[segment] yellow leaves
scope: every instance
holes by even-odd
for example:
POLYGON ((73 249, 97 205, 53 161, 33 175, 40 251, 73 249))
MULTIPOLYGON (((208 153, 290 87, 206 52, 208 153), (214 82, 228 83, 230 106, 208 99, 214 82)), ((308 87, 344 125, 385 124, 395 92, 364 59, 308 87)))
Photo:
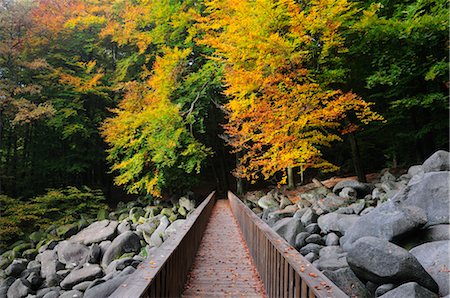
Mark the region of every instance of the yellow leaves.
POLYGON ((93 91, 100 84, 100 80, 102 79, 104 75, 100 69, 95 73, 94 70, 96 66, 96 61, 91 61, 87 62, 77 62, 76 65, 82 69, 83 73, 79 76, 72 75, 68 73, 64 73, 61 68, 55 71, 59 75, 60 83, 72 86, 76 91, 80 92, 84 92, 93 91))

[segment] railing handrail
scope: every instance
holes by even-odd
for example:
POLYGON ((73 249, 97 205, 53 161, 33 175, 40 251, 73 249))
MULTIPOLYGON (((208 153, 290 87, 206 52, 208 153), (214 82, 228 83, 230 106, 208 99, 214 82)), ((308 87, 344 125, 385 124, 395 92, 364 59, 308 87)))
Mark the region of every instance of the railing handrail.
POLYGON ((346 294, 308 261, 293 247, 283 238, 279 235, 252 211, 235 195, 229 191, 228 196, 233 212, 239 223, 256 266, 266 288, 266 292, 269 296, 278 296, 303 297, 298 288, 294 290, 296 280, 292 277, 289 281, 284 281, 282 276, 272 276, 275 274, 280 274, 280 272, 271 272, 267 268, 271 266, 278 270, 283 264, 283 259, 289 264, 284 270, 284 275, 289 277, 292 273, 286 274, 287 270, 293 270, 300 279, 299 283, 303 281, 310 290, 303 289, 303 284, 301 291, 307 295, 306 292, 313 293, 315 297, 330 297, 349 298, 346 294), (258 238, 258 229, 278 252, 279 258, 275 257, 270 253, 272 248, 267 249, 261 246, 267 245, 267 240, 258 238), (245 226, 245 220, 240 216, 240 212, 250 219, 254 227, 245 226), (279 289, 274 289, 274 287, 280 286, 280 279, 283 287, 287 289, 286 293, 279 289), (250 245, 249 241, 256 242, 256 245, 250 245), (279 264, 267 264, 272 261, 279 264), (281 293, 277 295, 270 294, 272 293, 281 293), (272 279, 276 279, 275 284, 272 279), (251 231, 248 233, 244 232, 251 231))
POLYGON ((151 255, 138 266, 137 270, 126 279, 116 290, 110 297, 118 298, 129 297, 143 297, 164 296, 160 294, 165 292, 169 296, 180 296, 187 277, 188 271, 193 261, 211 211, 215 201, 215 191, 213 191, 194 211, 186 220, 185 224, 172 236, 168 239, 159 247, 155 253, 151 255), (186 242, 190 242, 188 249, 185 250, 186 242))

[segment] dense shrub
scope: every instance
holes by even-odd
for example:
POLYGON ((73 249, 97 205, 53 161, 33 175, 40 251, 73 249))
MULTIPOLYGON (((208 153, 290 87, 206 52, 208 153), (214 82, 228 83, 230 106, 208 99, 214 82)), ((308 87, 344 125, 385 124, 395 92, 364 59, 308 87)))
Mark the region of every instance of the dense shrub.
POLYGON ((67 187, 63 189, 49 189, 46 194, 25 200, 14 199, 0 194, 0 246, 4 247, 40 229, 46 229, 52 225, 59 226, 65 224, 74 222, 82 218, 91 218, 95 217, 99 209, 108 208, 105 204, 105 199, 101 190, 93 190, 87 187, 78 188, 74 187, 67 187))

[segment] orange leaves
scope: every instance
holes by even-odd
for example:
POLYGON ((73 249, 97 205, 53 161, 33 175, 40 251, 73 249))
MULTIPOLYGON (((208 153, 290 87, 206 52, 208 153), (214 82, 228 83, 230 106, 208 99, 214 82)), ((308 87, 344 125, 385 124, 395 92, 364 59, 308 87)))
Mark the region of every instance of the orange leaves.
POLYGON ((323 159, 320 148, 341 139, 336 130, 349 112, 354 113, 363 122, 378 120, 378 116, 370 110, 369 105, 352 93, 344 93, 339 90, 327 90, 324 84, 319 83, 307 66, 317 64, 328 56, 331 48, 344 53, 343 38, 338 34, 343 21, 354 12, 350 4, 345 0, 315 0, 302 6, 294 1, 275 1, 271 0, 239 1, 228 0, 208 2, 209 15, 201 19, 200 28, 206 32, 205 36, 200 42, 216 48, 215 57, 225 64, 226 95, 230 97, 230 102, 224 106, 229 113, 228 122, 224 127, 229 137, 229 144, 241 155, 240 165, 234 173, 251 180, 256 180, 260 174, 265 180, 288 167, 302 166, 306 168, 313 166, 327 170, 336 170, 335 166, 323 159), (320 50, 320 57, 310 52, 320 50))

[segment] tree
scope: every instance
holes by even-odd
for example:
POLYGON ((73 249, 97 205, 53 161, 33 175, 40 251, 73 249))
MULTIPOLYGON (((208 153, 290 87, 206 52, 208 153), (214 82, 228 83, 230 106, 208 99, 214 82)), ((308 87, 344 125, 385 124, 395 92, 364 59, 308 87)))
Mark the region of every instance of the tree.
POLYGON ((345 72, 340 54, 346 51, 341 31, 342 24, 356 13, 349 2, 342 0, 313 1, 303 5, 298 4, 294 1, 274 1, 270 0, 242 1, 211 1, 201 27, 207 33, 201 42, 217 49, 213 56, 225 64, 224 78, 227 86, 225 93, 231 99, 225 106, 229 114, 225 129, 234 150, 241 153, 240 167, 236 169, 236 175, 255 181, 262 175, 266 180, 279 172, 283 172, 281 183, 285 183, 286 178, 285 169, 297 167, 315 167, 326 171, 335 170, 336 166, 322 158, 321 148, 341 139, 340 134, 349 130, 342 125, 344 119, 358 120, 365 123, 383 118, 370 110, 370 105, 354 93, 332 88, 333 84, 342 81, 345 72))

